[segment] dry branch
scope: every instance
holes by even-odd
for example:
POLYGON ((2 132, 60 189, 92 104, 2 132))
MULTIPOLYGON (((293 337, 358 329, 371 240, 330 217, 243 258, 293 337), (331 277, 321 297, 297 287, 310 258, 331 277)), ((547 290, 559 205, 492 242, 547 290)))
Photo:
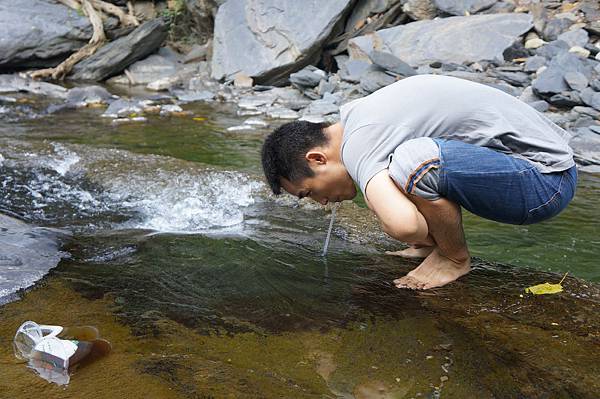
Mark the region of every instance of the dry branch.
POLYGON ((119 7, 101 0, 91 0, 94 7, 109 14, 116 16, 120 21, 123 26, 138 26, 139 22, 135 16, 126 13, 119 7))
MULTIPOLYGON (((88 43, 56 67, 39 70, 32 73, 31 77, 35 79, 50 77, 55 80, 62 79, 72 70, 73 66, 83 59, 95 53, 97 49, 103 45, 106 40, 101 15, 92 5, 89 0, 81 0, 82 7, 84 12, 89 18, 93 28, 93 32, 92 37, 88 43)), ((60 0, 60 2, 66 5, 74 0, 60 0)))

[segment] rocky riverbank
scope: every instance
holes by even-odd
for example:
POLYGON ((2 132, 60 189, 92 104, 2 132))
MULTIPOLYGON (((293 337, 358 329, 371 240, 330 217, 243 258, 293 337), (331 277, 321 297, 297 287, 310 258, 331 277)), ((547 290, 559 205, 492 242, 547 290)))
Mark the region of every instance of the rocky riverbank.
POLYGON ((89 20, 64 5, 50 0, 25 0, 17 6, 6 0, 0 0, 0 73, 0 117, 9 117, 17 110, 15 92, 30 92, 55 99, 45 112, 102 104, 108 106, 103 115, 114 119, 115 123, 144 121, 146 113, 185 115, 182 104, 199 101, 235 102, 240 116, 248 116, 247 121, 231 130, 251 130, 281 120, 336 121, 340 104, 372 92, 396 81, 417 74, 441 74, 470 80, 496 87, 526 102, 572 134, 571 143, 580 166, 591 171, 600 171, 600 6, 593 0, 569 2, 414 0, 341 0, 316 2, 230 0, 225 2, 192 0, 175 2, 199 30, 214 26, 213 35, 184 45, 166 38, 177 25, 164 20, 174 8, 172 3, 150 6, 143 1, 129 11, 141 21, 140 26, 124 29, 113 16, 104 20, 104 29, 115 38, 91 56, 75 65, 67 79, 74 82, 86 79, 88 85, 69 89, 61 85, 30 80, 26 73, 34 68, 52 67, 82 46, 93 32, 89 20), (119 98, 109 92, 122 92, 133 87, 143 88, 144 95, 119 98), (107 84, 89 86, 90 80, 107 84))

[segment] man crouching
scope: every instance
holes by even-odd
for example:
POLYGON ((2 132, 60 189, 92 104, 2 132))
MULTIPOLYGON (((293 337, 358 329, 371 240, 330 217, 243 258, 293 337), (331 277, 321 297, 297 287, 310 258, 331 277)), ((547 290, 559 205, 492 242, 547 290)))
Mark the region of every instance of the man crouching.
POLYGON ((262 151, 262 163, 267 181, 275 194, 280 194, 282 189, 300 198, 309 197, 323 205, 354 198, 356 194, 354 182, 359 186, 370 209, 374 211, 384 231, 393 238, 407 243, 411 246, 395 255, 426 258, 418 267, 394 282, 398 288, 427 289, 446 285, 470 271, 470 257, 462 228, 461 206, 473 213, 487 219, 514 224, 531 224, 554 217, 565 208, 575 193, 577 174, 572 151, 567 143, 567 133, 528 105, 497 89, 457 78, 432 75, 419 75, 402 80, 341 107, 340 122, 330 125, 298 121, 282 125, 266 138, 262 151))

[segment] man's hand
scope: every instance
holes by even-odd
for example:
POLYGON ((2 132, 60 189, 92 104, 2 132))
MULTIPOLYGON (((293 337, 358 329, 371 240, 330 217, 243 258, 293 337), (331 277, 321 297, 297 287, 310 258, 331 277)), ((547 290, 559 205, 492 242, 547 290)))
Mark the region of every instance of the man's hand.
POLYGON ((384 231, 395 239, 409 243, 425 243, 431 240, 428 234, 428 227, 424 217, 416 207, 396 185, 390 177, 387 168, 374 176, 367 185, 366 190, 366 197, 367 204, 376 214, 384 231))

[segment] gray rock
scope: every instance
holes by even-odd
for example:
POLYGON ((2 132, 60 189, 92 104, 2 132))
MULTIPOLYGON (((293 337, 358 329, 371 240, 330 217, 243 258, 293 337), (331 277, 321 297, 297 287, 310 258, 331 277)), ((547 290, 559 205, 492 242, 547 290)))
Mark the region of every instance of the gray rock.
POLYGON ((330 0, 326 2, 315 0, 296 1, 292 0, 229 0, 219 8, 215 21, 212 67, 212 77, 218 80, 231 78, 235 73, 242 72, 252 77, 257 84, 285 83, 290 73, 298 70, 318 57, 322 49, 322 45, 330 36, 336 24, 353 3, 349 0, 330 0))
POLYGON ((11 297, 17 290, 27 288, 45 275, 48 271, 56 266, 65 254, 61 250, 61 242, 67 238, 68 234, 59 230, 43 228, 27 224, 16 219, 0 214, 0 273, 3 277, 0 281, 0 305, 17 298, 11 297))
POLYGON ((503 51, 503 55, 504 59, 510 61, 521 58, 526 58, 530 56, 530 51, 522 44, 521 40, 517 40, 509 47, 503 51))
POLYGON ((407 0, 403 2, 403 11, 408 15, 414 20, 430 20, 436 17, 437 13, 437 9, 435 5, 432 0, 407 0))
POLYGON ((301 116, 295 111, 282 107, 271 107, 267 109, 266 114, 269 117, 275 119, 297 119, 301 116))
POLYGON ((76 87, 69 90, 66 99, 66 103, 71 107, 84 107, 91 104, 105 104, 111 102, 117 97, 108 92, 105 88, 98 86, 88 86, 84 87, 76 87))
POLYGON ((298 85, 304 87, 316 87, 320 82, 326 76, 325 72, 313 66, 308 66, 297 72, 290 74, 289 81, 293 84, 298 85))
POLYGON ((519 97, 520 100, 526 103, 530 103, 542 100, 533 92, 532 86, 529 86, 524 89, 522 93, 519 97))
POLYGON ((317 94, 322 97, 326 94, 330 94, 334 92, 338 85, 338 82, 331 78, 327 80, 321 80, 317 88, 317 94))
POLYGON ((470 14, 474 14, 485 9, 489 8, 496 3, 496 0, 434 0, 434 3, 439 10, 447 14, 459 16, 462 16, 470 14))
POLYGON ((487 60, 499 62, 504 62, 503 51, 514 43, 518 36, 528 31, 532 26, 532 17, 525 14, 498 14, 496 15, 477 15, 466 17, 452 17, 429 21, 419 21, 378 31, 374 34, 362 36, 350 40, 350 44, 361 50, 365 55, 374 50, 380 50, 389 52, 414 67, 431 64, 436 61, 461 64, 487 60))
POLYGON ((370 71, 365 74, 361 77, 360 84, 361 89, 367 93, 371 93, 381 88, 391 84, 397 80, 395 78, 383 72, 379 71, 370 71))
POLYGON ((583 90, 582 90, 580 95, 583 103, 597 110, 600 110, 600 92, 596 92, 592 89, 591 88, 587 88, 583 90))
POLYGON ((110 118, 121 118, 133 114, 137 114, 143 112, 143 106, 140 102, 136 100, 118 99, 110 104, 106 111, 100 116, 110 118))
POLYGON ((585 75, 580 72, 573 71, 565 72, 564 78, 568 86, 572 89, 577 91, 581 91, 587 87, 589 83, 588 79, 585 75))
POLYGON ((351 13, 346 23, 345 29, 346 33, 355 30, 356 26, 371 16, 377 14, 385 12, 392 6, 400 2, 400 0, 359 0, 353 8, 351 13))
POLYGON ((369 53, 369 57, 374 64, 386 70, 398 75, 405 77, 416 75, 416 71, 409 65, 392 54, 391 53, 375 50, 374 50, 369 53))
POLYGON ((70 54, 84 45, 91 37, 92 29, 88 19, 63 5, 52 2, 40 0, 0 0, 0 71, 6 71, 17 68, 40 67, 49 67, 57 65, 70 54))
POLYGON ((561 40, 555 40, 537 49, 535 53, 536 55, 544 57, 549 60, 553 58, 559 54, 562 53, 568 52, 570 46, 565 42, 561 40))
POLYGON ((546 112, 549 108, 549 103, 543 100, 538 100, 540 101, 536 101, 528 103, 528 104, 539 112, 546 112))
POLYGON ((144 23, 138 27, 128 35, 107 44, 99 49, 95 54, 75 65, 72 72, 71 78, 78 80, 92 80, 99 81, 115 75, 121 72, 136 61, 145 57, 157 50, 166 38, 168 32, 167 27, 162 19, 155 19, 144 23))
POLYGON ((208 42, 210 43, 204 45, 200 45, 196 44, 192 48, 186 55, 183 60, 184 63, 195 62, 206 60, 208 52, 209 46, 212 46, 212 42, 208 42))
POLYGON ((495 71, 494 74, 496 77, 509 83, 509 84, 524 87, 530 85, 530 78, 528 74, 523 72, 513 72, 495 71))
POLYGON ((587 43, 589 39, 588 33, 583 29, 574 29, 576 30, 571 30, 558 35, 557 40, 561 40, 567 43, 571 47, 575 46, 584 47, 587 43))
POLYGON ((548 99, 548 102, 556 106, 561 107, 568 107, 570 108, 582 104, 582 101, 579 95, 575 92, 565 92, 563 93, 555 94, 548 99))
POLYGON ((353 83, 359 83, 362 76, 368 72, 378 70, 378 68, 372 64, 366 61, 362 60, 350 60, 344 64, 343 64, 339 72, 339 75, 342 80, 353 83))
POLYGON ((557 39, 559 35, 567 31, 570 26, 573 25, 573 21, 567 18, 554 18, 547 22, 542 33, 544 39, 548 41, 552 41, 557 39))
POLYGON ((569 145, 573 150, 576 161, 583 165, 600 165, 600 135, 595 133, 589 128, 579 128, 570 140, 569 145))
POLYGON ((575 106, 572 110, 582 115, 586 115, 591 117, 597 120, 600 120, 600 111, 590 107, 579 106, 575 106))
POLYGON ((305 110, 304 114, 319 115, 327 115, 336 113, 339 111, 339 107, 333 103, 323 100, 315 100, 305 110))
POLYGON ((127 68, 129 84, 146 84, 167 77, 171 76, 176 73, 178 69, 176 61, 158 54, 153 54, 140 61, 135 62, 127 68))
POLYGON ((586 62, 577 56, 567 52, 558 55, 552 59, 549 65, 533 82, 532 86, 536 94, 543 96, 549 96, 570 90, 564 78, 567 72, 577 72, 581 73, 588 78, 591 76, 592 70, 591 66, 586 62))
POLYGON ((192 102, 205 101, 212 101, 215 97, 215 93, 207 90, 198 90, 194 91, 186 90, 174 90, 173 93, 179 101, 186 103, 192 102))
POLYGON ((595 90, 600 92, 600 78, 598 78, 593 80, 592 80, 589 84, 591 88, 595 90))
POLYGON ((524 67, 524 71, 527 72, 535 72, 540 68, 545 65, 547 61, 545 57, 540 56, 536 55, 536 56, 529 57, 525 63, 524 67))
POLYGON ((9 74, 0 75, 0 93, 6 93, 25 92, 33 94, 65 99, 67 96, 67 89, 61 86, 45 82, 36 81, 28 78, 24 78, 17 75, 9 74))

